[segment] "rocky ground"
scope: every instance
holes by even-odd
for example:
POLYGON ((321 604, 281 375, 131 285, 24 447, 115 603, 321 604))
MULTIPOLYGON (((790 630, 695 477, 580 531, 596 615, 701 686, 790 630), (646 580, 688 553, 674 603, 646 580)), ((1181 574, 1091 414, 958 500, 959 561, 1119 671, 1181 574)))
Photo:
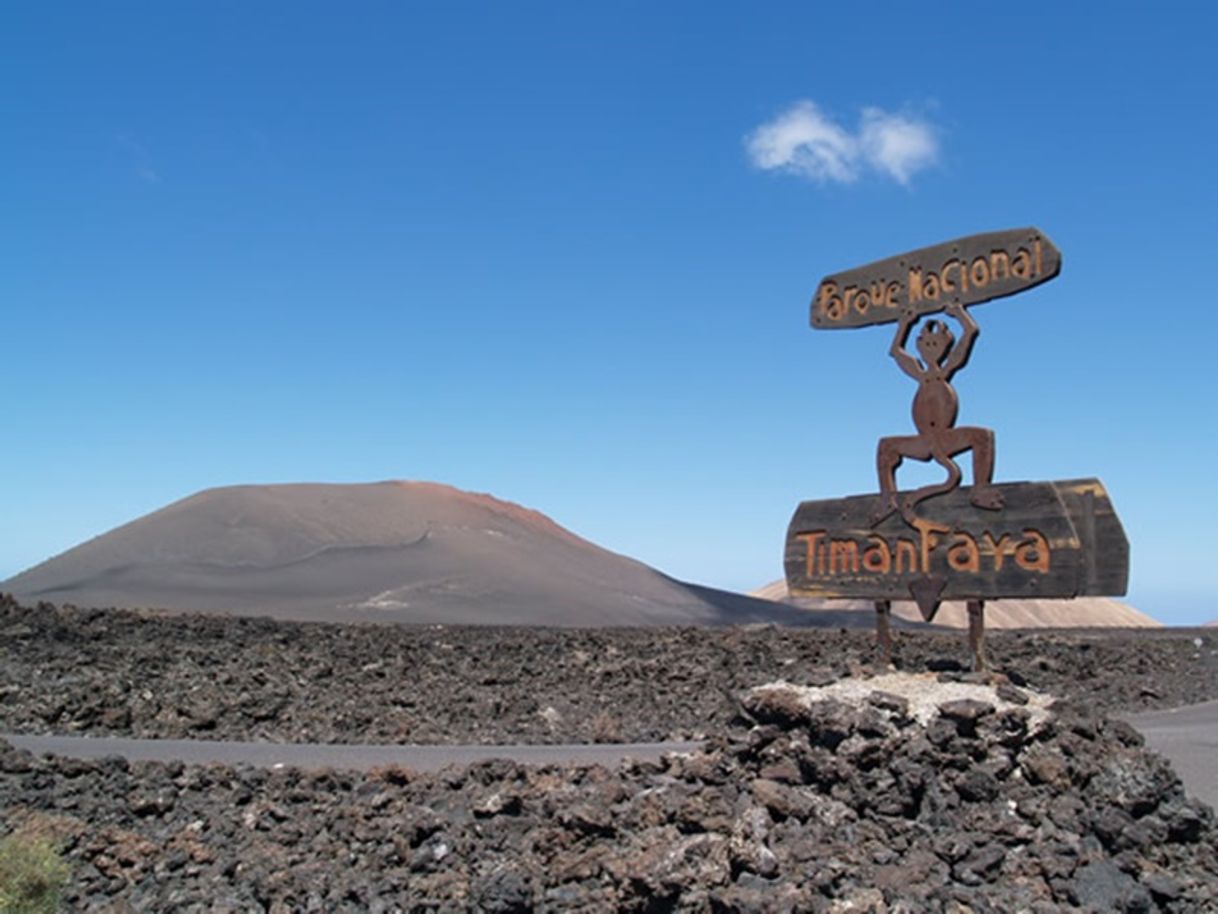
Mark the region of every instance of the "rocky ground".
POLYGON ((0 726, 6 730, 307 741, 523 742, 657 739, 705 734, 706 751, 616 769, 489 762, 428 775, 390 768, 365 774, 36 758, 0 742, 0 834, 54 841, 71 869, 66 905, 80 910, 271 911, 897 912, 1218 911, 1218 825, 1210 808, 1186 797, 1174 773, 1129 726, 1103 713, 1218 698, 1218 632, 995 634, 989 644, 998 678, 963 673, 960 635, 904 633, 898 641, 898 674, 872 669, 869 633, 775 628, 620 630, 351 627, 17 606, 0 600, 0 726))
POLYGON ((1043 718, 1032 693, 1012 687, 975 686, 972 697, 937 696, 922 715, 909 698, 853 680, 853 699, 782 686, 752 691, 701 753, 620 768, 532 768, 494 761, 426 776, 389 768, 366 775, 44 759, 0 745, 0 799, 5 829, 56 840, 74 873, 66 902, 82 909, 205 911, 581 911, 815 912, 1218 911, 1218 829, 1211 809, 1185 797, 1175 776, 1128 725, 1076 709, 1060 709, 1043 718))
MULTIPOLYGON (((548 743, 682 739, 714 732, 734 712, 739 691, 778 678, 808 683, 866 668, 873 656, 872 632, 781 628, 581 629, 349 626, 204 616, 164 616, 41 606, 27 609, 0 597, 0 732, 71 733, 299 742, 548 743)), ((1186 631, 990 633, 987 644, 993 665, 1017 682, 1054 695, 1083 697, 1096 710, 1121 711, 1171 706, 1218 698, 1218 633, 1211 628, 1186 631)), ((901 669, 961 671, 968 652, 959 633, 901 632, 895 658, 901 669)))

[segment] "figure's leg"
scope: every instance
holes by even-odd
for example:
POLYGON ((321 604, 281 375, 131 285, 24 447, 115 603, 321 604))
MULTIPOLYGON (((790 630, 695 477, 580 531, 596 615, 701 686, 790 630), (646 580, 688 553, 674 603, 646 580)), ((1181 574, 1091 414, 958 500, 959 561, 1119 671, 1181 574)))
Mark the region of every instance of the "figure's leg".
POLYGON ((880 438, 877 448, 877 472, 881 495, 889 496, 896 490, 895 473, 902 460, 902 455, 898 446, 899 438, 893 437, 880 438))
POLYGON ((897 498, 896 471, 903 459, 908 458, 924 461, 930 458, 930 447, 921 436, 895 436, 882 438, 879 442, 877 450, 877 468, 882 499, 880 511, 872 517, 872 527, 899 509, 897 498))
POLYGON ((1002 494, 992 486, 992 481, 995 459, 995 438, 992 430, 980 427, 964 427, 953 430, 961 440, 962 450, 971 450, 973 455, 973 489, 970 500, 974 506, 988 510, 998 510, 1003 507, 1004 501, 1002 494))
POLYGON ((950 491, 958 486, 963 475, 958 465, 952 458, 957 451, 953 451, 941 437, 931 449, 931 457, 948 471, 948 475, 944 482, 921 487, 913 492, 902 502, 901 513, 908 523, 913 524, 913 508, 922 501, 930 497, 950 491))

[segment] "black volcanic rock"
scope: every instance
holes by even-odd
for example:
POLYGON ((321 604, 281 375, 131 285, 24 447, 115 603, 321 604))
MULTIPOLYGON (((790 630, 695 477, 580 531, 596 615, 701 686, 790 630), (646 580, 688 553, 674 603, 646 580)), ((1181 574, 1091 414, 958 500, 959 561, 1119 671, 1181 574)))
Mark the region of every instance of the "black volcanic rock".
MULTIPOLYGON (((1218 830, 1212 810, 1188 798, 1159 758, 1130 742, 1121 724, 1067 707, 1041 719, 1022 706, 969 717, 976 729, 958 733, 959 715, 928 720, 946 735, 940 743, 926 739, 926 725, 889 701, 860 698, 854 708, 779 715, 769 724, 718 724, 703 751, 618 768, 522 765, 497 760, 423 776, 394 769, 366 774, 36 759, 0 743, 0 831, 55 839, 72 869, 68 903, 83 910, 570 911, 1054 911, 1058 910, 1200 912, 1218 909, 1218 830), (1023 776, 1031 757, 1066 759, 1064 779, 1034 780, 1023 776)), ((793 699, 755 707, 793 706, 803 699, 793 699)))
MULTIPOLYGON (((817 686, 869 665, 874 655, 874 632, 779 627, 522 628, 482 626, 336 625, 214 615, 170 615, 21 605, 0 595, 0 631, 23 630, 22 637, 0 638, 0 731, 302 742, 547 743, 678 739, 704 733, 739 710, 738 691, 777 679, 817 686)), ((1098 710, 1122 712, 1218 699, 1218 636, 1209 630, 1136 633, 993 633, 987 641, 994 669, 1039 691, 1073 699, 1098 710)), ((904 670, 932 670, 966 650, 957 633, 903 632, 896 641, 896 662, 904 670)), ((807 721, 810 712, 800 706, 773 708, 774 724, 807 721)), ((903 714, 900 697, 876 695, 868 709, 903 714)), ((1037 769, 1048 780, 1061 775, 1051 758, 1037 769)), ((1000 687, 1006 701, 1026 702, 1026 695, 1000 687)), ((957 733, 956 721, 943 721, 946 739, 957 733)))

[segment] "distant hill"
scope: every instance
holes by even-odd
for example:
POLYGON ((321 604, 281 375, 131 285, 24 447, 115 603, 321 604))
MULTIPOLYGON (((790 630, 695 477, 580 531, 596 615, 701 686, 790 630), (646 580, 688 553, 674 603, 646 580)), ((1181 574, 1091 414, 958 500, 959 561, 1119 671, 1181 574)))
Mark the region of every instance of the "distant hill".
POLYGON ((351 485, 310 484, 234 486, 203 491, 94 538, 0 583, 0 589, 26 601, 259 615, 306 620, 586 626, 731 623, 760 621, 836 625, 870 624, 847 611, 812 617, 789 606, 676 581, 645 565, 585 541, 538 512, 502 500, 433 483, 383 482, 351 485))
MULTIPOLYGON (((990 628, 1099 627, 1161 627, 1161 623, 1127 604, 1105 597, 1082 597, 1071 600, 1055 599, 1010 599, 985 601, 985 625, 990 628)), ((874 602, 862 600, 830 600, 806 598, 789 598, 785 580, 778 580, 751 592, 752 596, 780 602, 809 611, 851 611, 867 615, 874 611, 874 602)), ((934 624, 962 628, 967 628, 967 610, 963 601, 944 601, 935 617, 934 624)), ((910 620, 921 620, 918 610, 913 601, 893 601, 893 615, 910 620)))

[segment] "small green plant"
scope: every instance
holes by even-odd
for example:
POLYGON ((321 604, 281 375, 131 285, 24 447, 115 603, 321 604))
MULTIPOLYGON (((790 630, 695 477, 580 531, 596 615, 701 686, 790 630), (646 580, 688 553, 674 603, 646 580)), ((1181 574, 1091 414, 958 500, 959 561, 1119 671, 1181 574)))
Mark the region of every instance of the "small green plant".
POLYGON ((54 844, 46 840, 15 834, 0 840, 0 914, 54 914, 59 908, 61 895, 69 877, 68 866, 60 857, 54 844))

